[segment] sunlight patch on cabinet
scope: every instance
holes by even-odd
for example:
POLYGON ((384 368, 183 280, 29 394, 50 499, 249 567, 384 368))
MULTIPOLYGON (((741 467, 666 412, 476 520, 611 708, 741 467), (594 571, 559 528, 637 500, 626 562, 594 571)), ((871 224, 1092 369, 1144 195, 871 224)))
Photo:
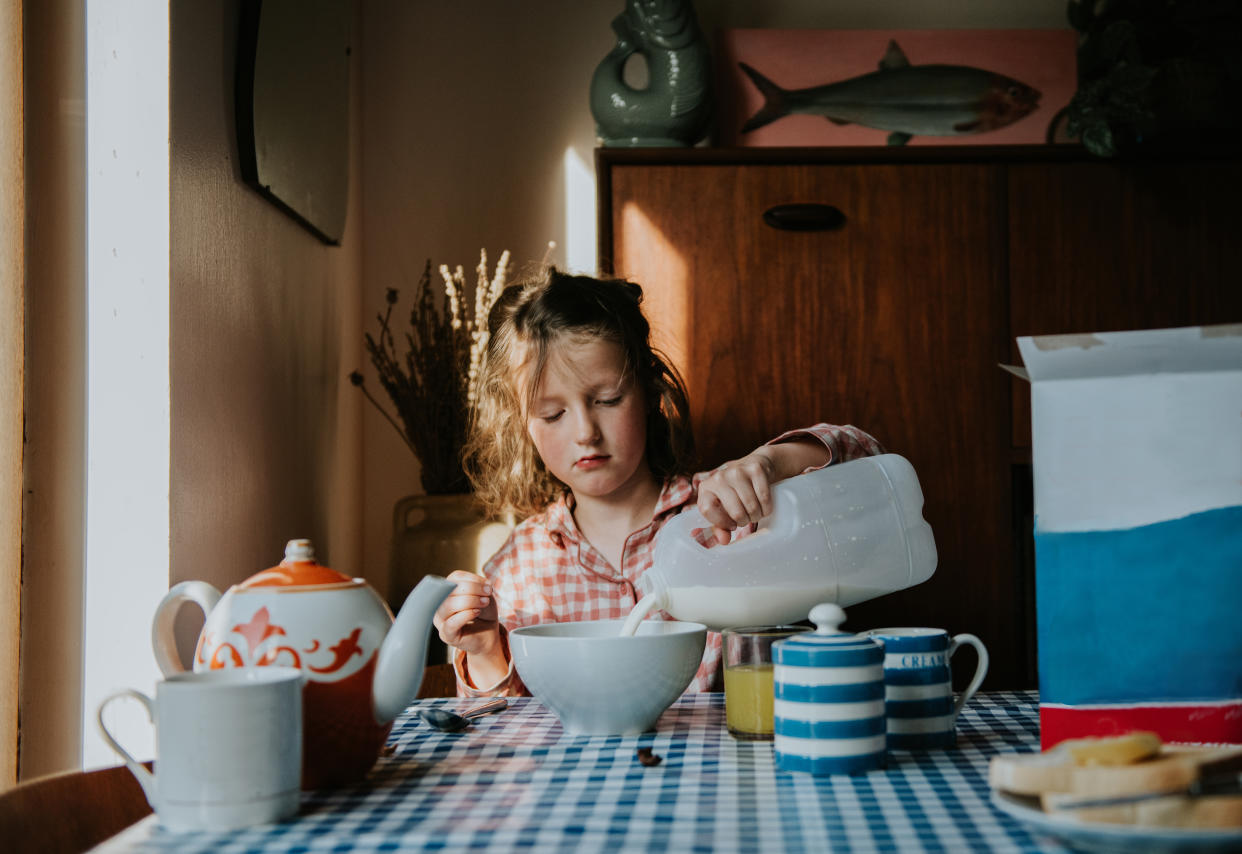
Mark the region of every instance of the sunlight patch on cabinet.
POLYGON ((682 254, 636 204, 628 202, 622 207, 620 227, 615 230, 617 237, 615 259, 627 266, 616 268, 615 274, 635 282, 644 288, 644 312, 651 324, 653 344, 667 355, 682 374, 688 388, 694 386, 689 360, 691 349, 689 268, 682 254), (633 250, 628 244, 633 241, 633 250))

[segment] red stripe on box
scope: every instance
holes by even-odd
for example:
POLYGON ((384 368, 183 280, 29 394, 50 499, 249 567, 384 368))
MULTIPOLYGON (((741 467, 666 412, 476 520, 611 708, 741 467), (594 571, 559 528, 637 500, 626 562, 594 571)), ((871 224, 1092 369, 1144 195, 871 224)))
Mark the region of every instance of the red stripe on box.
POLYGON ((1089 706, 1073 707, 1040 704, 1041 749, 1046 749, 1066 739, 1093 736, 1112 736, 1134 731, 1153 731, 1168 743, 1217 743, 1242 744, 1242 700, 1207 705, 1169 704, 1154 706, 1089 706))

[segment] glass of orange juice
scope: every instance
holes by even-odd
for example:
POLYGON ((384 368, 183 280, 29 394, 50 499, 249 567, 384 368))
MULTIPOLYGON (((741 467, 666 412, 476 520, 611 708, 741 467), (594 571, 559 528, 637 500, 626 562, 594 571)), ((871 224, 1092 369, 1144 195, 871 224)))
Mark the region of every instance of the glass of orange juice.
POLYGON ((791 625, 774 626, 748 626, 727 628, 722 632, 723 648, 726 722, 729 733, 738 740, 773 740, 774 675, 771 651, 773 642, 807 630, 811 627, 791 625))

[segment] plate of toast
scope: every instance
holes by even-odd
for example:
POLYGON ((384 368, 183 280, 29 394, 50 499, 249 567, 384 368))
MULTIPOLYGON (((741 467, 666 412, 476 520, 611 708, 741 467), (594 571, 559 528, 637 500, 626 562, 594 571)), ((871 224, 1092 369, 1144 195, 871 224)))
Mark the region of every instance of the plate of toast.
POLYGON ((1035 831, 1077 848, 1101 852, 1167 851, 1172 852, 1242 852, 1242 745, 1187 745, 1163 743, 1154 733, 1130 733, 1117 736, 1066 740, 1040 753, 1005 754, 993 758, 988 769, 994 807, 1035 831))

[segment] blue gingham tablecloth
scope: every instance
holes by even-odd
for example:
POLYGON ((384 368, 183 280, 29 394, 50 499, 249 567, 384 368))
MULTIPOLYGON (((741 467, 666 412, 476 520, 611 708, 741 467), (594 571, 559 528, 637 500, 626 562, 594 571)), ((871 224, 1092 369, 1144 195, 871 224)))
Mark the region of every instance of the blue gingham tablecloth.
POLYGON ((553 851, 796 852, 946 852, 987 851, 1060 852, 1068 849, 1033 834, 991 805, 986 769, 991 755, 1038 749, 1037 698, 1034 692, 995 692, 976 695, 959 717, 956 749, 890 753, 886 769, 855 776, 818 777, 775 769, 772 742, 740 742, 727 735, 722 694, 683 695, 659 720, 657 730, 635 737, 577 737, 566 735, 551 710, 529 697, 512 700, 508 710, 478 719, 462 734, 441 733, 420 722, 415 710, 426 705, 457 709, 477 701, 442 699, 417 701, 394 725, 388 748, 364 783, 347 788, 305 794, 298 816, 284 822, 225 833, 171 833, 149 817, 101 846, 100 851, 211 852, 553 851), (663 759, 657 766, 643 766, 635 753, 644 746, 663 759))

